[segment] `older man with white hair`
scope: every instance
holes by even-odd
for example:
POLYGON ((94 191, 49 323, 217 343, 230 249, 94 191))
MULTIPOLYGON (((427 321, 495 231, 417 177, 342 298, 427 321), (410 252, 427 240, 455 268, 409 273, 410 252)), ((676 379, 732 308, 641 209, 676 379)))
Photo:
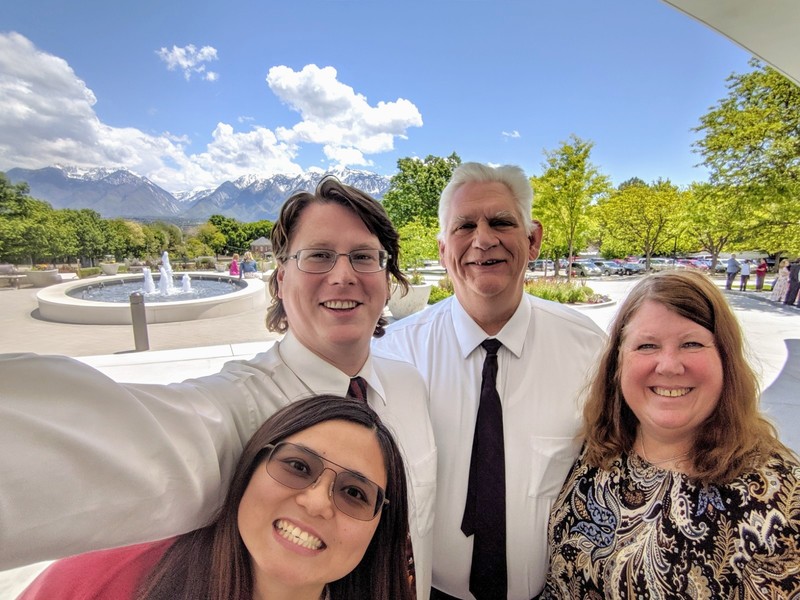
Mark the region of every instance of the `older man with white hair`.
POLYGON ((513 166, 494 167, 467 162, 456 168, 440 199, 439 253, 455 289, 455 296, 390 326, 386 335, 372 344, 416 364, 428 386, 434 432, 439 459, 434 534, 432 598, 529 600, 543 589, 547 564, 547 523, 551 507, 579 448, 580 391, 606 336, 590 319, 571 309, 524 293, 524 279, 528 261, 537 258, 542 240, 542 225, 531 220, 532 186, 522 170, 513 166))

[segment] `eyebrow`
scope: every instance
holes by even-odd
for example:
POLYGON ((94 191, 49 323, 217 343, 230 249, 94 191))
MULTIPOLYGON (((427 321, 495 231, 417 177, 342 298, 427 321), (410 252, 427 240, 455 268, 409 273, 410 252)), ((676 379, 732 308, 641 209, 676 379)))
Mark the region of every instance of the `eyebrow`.
POLYGON ((322 460, 331 464, 343 470, 353 474, 367 481, 375 483, 372 479, 368 477, 359 471, 339 464, 323 456, 316 451, 302 444, 292 442, 288 442, 316 456, 322 460))
MULTIPOLYGON (((518 220, 518 216, 516 215, 514 211, 503 210, 498 212, 493 215, 486 216, 487 220, 502 218, 509 219, 518 220)), ((481 214, 479 218, 472 215, 467 216, 465 215, 455 215, 454 220, 458 222, 471 221, 477 220, 477 219, 486 215, 481 214)))

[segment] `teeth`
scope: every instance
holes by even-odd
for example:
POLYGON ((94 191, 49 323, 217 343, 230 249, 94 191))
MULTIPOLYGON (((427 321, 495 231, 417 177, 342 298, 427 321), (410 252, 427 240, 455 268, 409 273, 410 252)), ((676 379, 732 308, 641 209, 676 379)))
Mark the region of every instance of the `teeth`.
POLYGON ((653 392, 658 395, 668 397, 678 397, 683 396, 687 394, 691 391, 691 388, 670 389, 657 387, 653 387, 653 392))
POLYGON ((284 520, 278 520, 275 525, 276 528, 282 537, 302 547, 314 550, 320 549, 324 543, 318 538, 284 520))
POLYGON ((332 301, 328 301, 323 303, 324 306, 331 309, 348 309, 355 308, 358 303, 354 301, 350 300, 336 300, 332 301))

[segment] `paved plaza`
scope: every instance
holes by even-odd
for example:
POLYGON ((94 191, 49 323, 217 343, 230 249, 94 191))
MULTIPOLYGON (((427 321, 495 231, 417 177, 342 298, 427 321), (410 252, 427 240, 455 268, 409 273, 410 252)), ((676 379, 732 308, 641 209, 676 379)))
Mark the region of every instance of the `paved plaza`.
MULTIPOLYGON (((0 353, 30 352, 71 356, 96 367, 117 381, 166 383, 216 372, 224 362, 235 358, 246 359, 268 348, 277 337, 265 329, 263 310, 254 310, 236 315, 188 322, 155 324, 148 327, 150 352, 134 352, 133 330, 129 325, 76 325, 46 322, 39 317, 34 287, 20 289, 0 288, 0 353)), ((800 309, 768 301, 768 293, 742 292, 725 292, 742 326, 749 349, 752 362, 761 378, 763 408, 776 423, 784 442, 800 454, 800 309)), ((608 305, 578 308, 607 330, 620 302, 638 279, 625 277, 591 280, 587 283, 598 293, 607 295, 612 301, 608 305)), ((14 598, 41 568, 40 564, 0 573, 0 598, 14 598)), ((723 288, 724 279, 717 279, 717 283, 723 288)))

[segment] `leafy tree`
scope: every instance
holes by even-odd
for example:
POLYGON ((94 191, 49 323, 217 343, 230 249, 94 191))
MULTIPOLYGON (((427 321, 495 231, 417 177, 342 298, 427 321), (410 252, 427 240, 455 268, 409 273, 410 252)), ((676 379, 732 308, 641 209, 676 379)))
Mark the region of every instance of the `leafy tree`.
POLYGON ((700 119, 701 124, 695 130, 705 135, 693 145, 703 157, 703 164, 710 170, 712 182, 733 186, 745 187, 752 184, 771 186, 793 186, 800 182, 800 89, 780 73, 754 59, 750 64, 755 70, 744 74, 732 74, 728 79, 728 95, 700 119))
POLYGON ((411 157, 399 159, 397 163, 398 172, 391 178, 389 190, 384 194, 383 205, 396 228, 400 228, 417 217, 425 227, 438 226, 438 207, 440 195, 450 178, 454 169, 461 163, 460 157, 454 152, 446 158, 430 155, 423 160, 411 157))
POLYGON ((224 253, 227 243, 227 239, 214 224, 209 222, 200 225, 194 235, 200 243, 206 246, 210 249, 209 253, 215 255, 224 253))
POLYGON ((658 253, 671 253, 677 245, 682 233, 682 224, 680 214, 685 197, 676 187, 668 181, 661 180, 651 185, 635 182, 615 191, 608 197, 598 202, 596 214, 603 231, 603 246, 610 245, 622 254, 641 254, 646 257, 648 268, 650 257, 658 253))
POLYGON ((728 80, 728 94, 700 119, 700 125, 694 130, 704 135, 693 145, 703 158, 703 164, 709 169, 711 182, 721 188, 727 197, 735 197, 740 210, 751 220, 751 245, 765 249, 799 251, 800 225, 800 89, 778 72, 754 59, 750 63, 754 70, 744 74, 732 74, 728 80))
POLYGON ((716 265, 719 255, 725 248, 741 246, 749 229, 747 203, 743 201, 741 194, 732 193, 721 186, 708 183, 695 183, 690 186, 683 209, 681 221, 686 224, 686 231, 696 242, 700 248, 712 256, 712 270, 716 265))
POLYGON ((438 227, 424 225, 421 219, 416 218, 399 228, 400 242, 400 264, 402 268, 407 269, 421 266, 425 260, 436 260, 438 256, 438 244, 437 239, 438 227))
POLYGON ((589 159, 594 143, 582 140, 573 134, 569 140, 553 151, 545 151, 546 160, 544 164, 545 170, 541 176, 531 179, 535 194, 533 216, 542 222, 546 236, 551 236, 564 247, 568 256, 573 256, 579 248, 585 247, 590 227, 589 214, 589 207, 609 191, 610 185, 608 178, 600 173, 589 159))

